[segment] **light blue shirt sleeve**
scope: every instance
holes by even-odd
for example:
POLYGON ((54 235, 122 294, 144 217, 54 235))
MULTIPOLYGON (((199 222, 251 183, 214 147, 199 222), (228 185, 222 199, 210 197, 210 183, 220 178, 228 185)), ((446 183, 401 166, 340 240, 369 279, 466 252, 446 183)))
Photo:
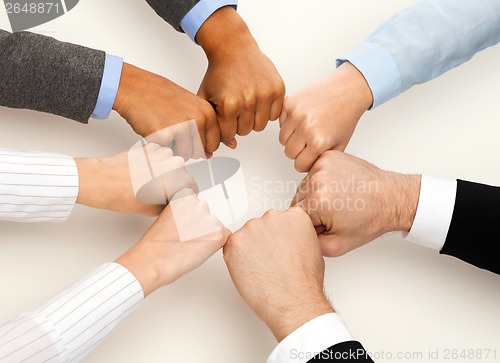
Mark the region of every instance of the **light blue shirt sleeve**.
POLYGON ((225 6, 233 6, 236 10, 238 2, 237 0, 201 0, 188 12, 182 20, 180 26, 189 37, 195 42, 196 35, 199 30, 205 21, 216 11, 221 8, 225 6))
POLYGON ((115 101, 120 82, 123 65, 123 60, 122 58, 106 54, 104 69, 100 90, 95 108, 92 114, 92 118, 97 119, 108 119, 115 101))
POLYGON ((342 58, 337 60, 337 66, 348 60, 363 74, 369 85, 373 94, 375 107, 397 96, 414 85, 426 82, 467 61, 484 49, 500 42, 500 0, 423 0, 392 17, 384 23, 361 45, 342 58))

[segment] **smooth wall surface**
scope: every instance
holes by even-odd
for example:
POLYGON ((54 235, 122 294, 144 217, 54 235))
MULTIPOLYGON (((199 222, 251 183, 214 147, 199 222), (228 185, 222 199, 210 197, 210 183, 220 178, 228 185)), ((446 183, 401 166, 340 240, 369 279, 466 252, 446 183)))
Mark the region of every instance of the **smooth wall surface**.
MULTIPOLYGON (((495 349, 497 359, 473 360, 479 362, 500 360, 500 278, 433 251, 413 245, 394 233, 344 257, 327 261, 327 291, 355 337, 361 341, 377 362, 445 362, 446 349, 495 349), (429 350, 440 354, 438 359, 429 359, 429 350), (406 354, 402 359, 395 359, 399 352, 406 354)), ((428 84, 416 88, 364 116, 348 149, 351 153, 390 170, 423 173, 500 185, 500 128, 498 102, 500 91, 500 46, 483 52, 465 65, 428 84)), ((103 363, 228 362, 248 363, 263 362, 277 343, 264 326, 246 307, 234 289, 219 253, 200 269, 151 296, 136 313, 87 358, 87 362, 103 363)), ((42 303, 99 264, 114 260, 140 237, 152 219, 115 214, 77 206, 68 222, 61 224, 19 224, 0 222, 0 322, 6 321, 42 303)), ((380 22, 415 1, 354 0, 350 1, 316 0, 241 0, 239 9, 262 48, 277 65, 290 93, 333 71, 335 59, 363 41, 380 22)), ((84 0, 68 14, 34 30, 46 35, 100 49, 124 57, 126 61, 163 75, 195 92, 207 66, 203 51, 182 34, 177 33, 151 10, 145 1, 84 0)), ((59 152, 76 156, 106 156, 128 148, 139 139, 116 113, 107 121, 91 120, 88 126, 46 114, 0 108, 0 146, 15 149, 59 152)), ((247 215, 231 228, 236 229, 249 218, 259 216, 272 206, 283 209, 294 193, 294 186, 303 176, 296 173, 278 141, 279 124, 273 123, 262 133, 239 139, 240 147, 234 152, 222 147, 217 155, 236 157, 241 161, 247 182, 250 205, 247 215)), ((8 27, 6 13, 0 10, 0 27, 8 27)))

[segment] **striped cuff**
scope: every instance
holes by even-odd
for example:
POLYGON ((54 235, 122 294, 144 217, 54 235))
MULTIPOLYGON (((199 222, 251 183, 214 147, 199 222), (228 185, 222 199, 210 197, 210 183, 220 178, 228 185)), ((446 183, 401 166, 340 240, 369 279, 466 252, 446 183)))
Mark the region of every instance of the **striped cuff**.
POLYGON ((95 348, 110 333, 123 321, 136 310, 143 299, 143 291, 138 281, 128 270, 116 263, 109 263, 95 269, 75 284, 32 313, 24 315, 0 327, 0 362, 78 362, 95 348))
POLYGON ((74 159, 63 155, 44 153, 26 153, 0 149, 0 220, 23 222, 65 221, 71 213, 77 198, 79 185, 78 172, 74 159))

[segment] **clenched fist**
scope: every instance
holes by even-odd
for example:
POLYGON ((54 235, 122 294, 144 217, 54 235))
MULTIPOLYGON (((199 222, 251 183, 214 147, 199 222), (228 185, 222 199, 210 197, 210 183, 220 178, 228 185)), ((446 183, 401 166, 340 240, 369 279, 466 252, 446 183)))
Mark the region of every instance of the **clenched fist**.
POLYGON ((217 10, 201 27, 196 38, 205 51, 209 62, 208 69, 200 87, 198 94, 212 104, 215 108, 221 133, 221 140, 232 148, 236 147, 235 135, 246 136, 252 131, 263 131, 269 120, 276 120, 280 115, 285 94, 285 88, 284 83, 277 70, 268 57, 262 53, 246 25, 233 8, 228 6, 217 10))
POLYGON ((296 93, 286 98, 280 120, 280 142, 285 148, 285 153, 288 158, 295 160, 295 168, 300 172, 307 172, 319 157, 326 151, 332 149, 344 151, 350 140, 361 116, 373 103, 371 91, 362 74, 350 63, 345 63, 328 77, 315 83, 296 93))
POLYGON ((331 257, 342 255, 379 237, 388 232, 396 231, 409 232, 414 221, 419 198, 421 177, 417 175, 405 175, 384 171, 365 161, 339 151, 326 151, 315 164, 299 186, 292 205, 300 206, 308 213, 316 229, 324 255, 331 257))

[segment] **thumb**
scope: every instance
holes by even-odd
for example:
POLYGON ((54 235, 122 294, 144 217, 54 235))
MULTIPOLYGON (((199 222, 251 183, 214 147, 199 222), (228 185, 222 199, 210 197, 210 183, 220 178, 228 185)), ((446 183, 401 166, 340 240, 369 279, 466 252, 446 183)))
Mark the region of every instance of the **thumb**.
POLYGON ((320 244, 321 249, 323 256, 328 257, 338 257, 344 254, 346 252, 342 252, 342 239, 336 235, 332 234, 326 235, 328 234, 320 234, 318 237, 320 244))

